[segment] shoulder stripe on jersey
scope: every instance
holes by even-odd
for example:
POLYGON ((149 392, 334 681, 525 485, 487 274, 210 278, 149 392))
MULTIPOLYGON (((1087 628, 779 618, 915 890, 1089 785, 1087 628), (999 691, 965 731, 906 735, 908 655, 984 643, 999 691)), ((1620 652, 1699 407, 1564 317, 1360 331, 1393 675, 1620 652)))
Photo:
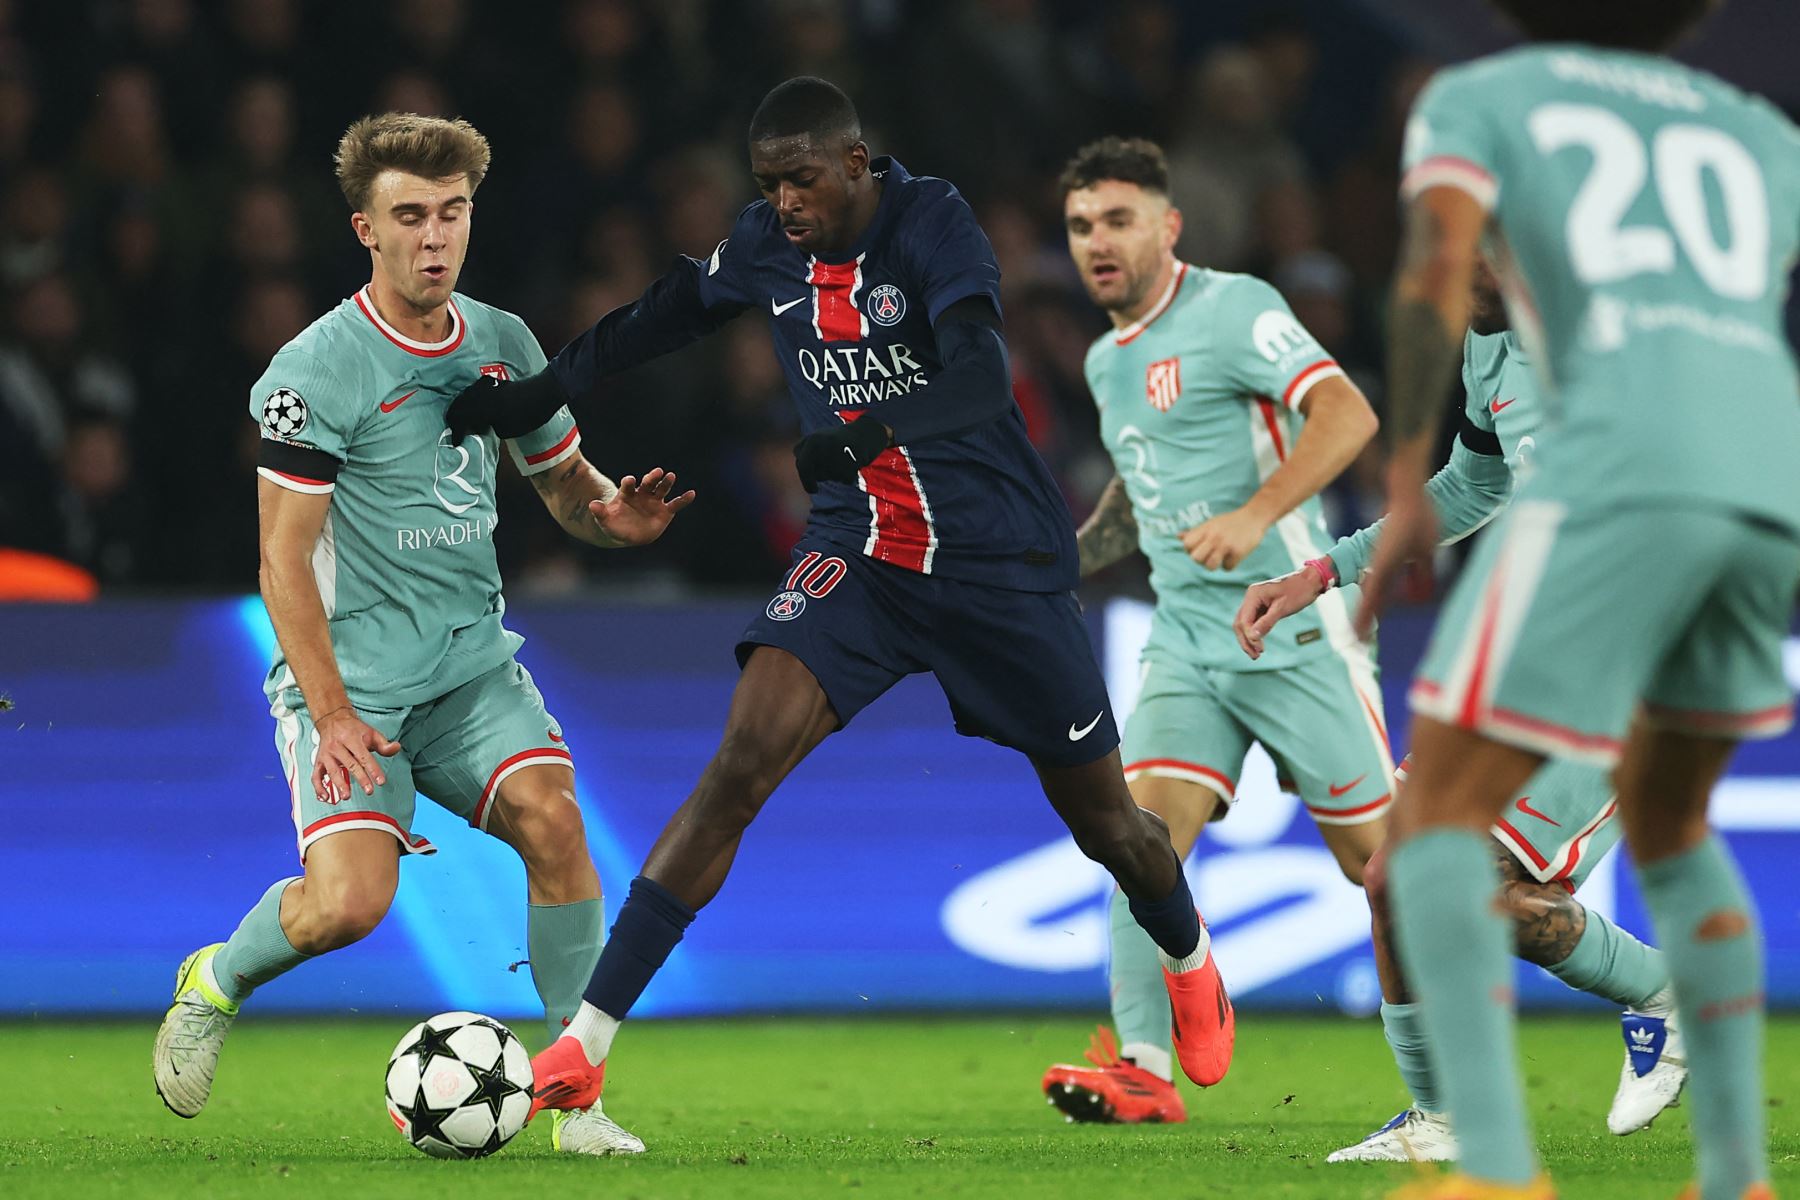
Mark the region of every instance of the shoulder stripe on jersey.
POLYGON ((1292 379, 1282 397, 1282 403, 1287 407, 1297 410, 1303 399, 1317 383, 1332 377, 1344 377, 1345 373, 1334 360, 1326 359, 1314 363, 1304 369, 1292 379))
POLYGON ((1114 334, 1115 345, 1127 345, 1140 335, 1171 306, 1181 288, 1189 266, 1178 259, 1170 282, 1162 296, 1142 318, 1114 334))
POLYGON ((1424 159, 1407 171, 1402 181, 1400 191, 1403 200, 1410 201, 1431 187, 1444 186, 1456 188, 1467 193, 1486 211, 1491 211, 1497 202, 1500 182, 1488 171, 1472 161, 1454 156, 1442 155, 1424 159))
POLYGON ((447 302, 454 329, 454 334, 441 343, 424 343, 402 334, 381 318, 368 294, 370 288, 366 285, 352 297, 358 307, 376 328, 387 340, 414 355, 424 357, 441 357, 453 352, 462 344, 466 331, 466 324, 453 298, 447 302))
POLYGON ((521 467, 521 474, 531 475, 547 470, 566 460, 578 448, 580 439, 578 427, 572 427, 564 437, 555 445, 543 451, 523 456, 521 467))

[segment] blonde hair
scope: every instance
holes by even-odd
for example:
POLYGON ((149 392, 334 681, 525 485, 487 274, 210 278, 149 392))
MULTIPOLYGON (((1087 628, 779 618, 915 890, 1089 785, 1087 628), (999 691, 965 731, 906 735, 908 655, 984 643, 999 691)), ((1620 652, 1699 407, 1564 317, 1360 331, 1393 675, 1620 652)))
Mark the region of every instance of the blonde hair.
POLYGON ((353 211, 363 211, 369 203, 375 179, 385 170, 394 170, 436 181, 466 174, 471 197, 485 177, 492 156, 487 139, 467 121, 394 112, 359 119, 349 127, 341 139, 334 157, 336 176, 343 194, 353 211))

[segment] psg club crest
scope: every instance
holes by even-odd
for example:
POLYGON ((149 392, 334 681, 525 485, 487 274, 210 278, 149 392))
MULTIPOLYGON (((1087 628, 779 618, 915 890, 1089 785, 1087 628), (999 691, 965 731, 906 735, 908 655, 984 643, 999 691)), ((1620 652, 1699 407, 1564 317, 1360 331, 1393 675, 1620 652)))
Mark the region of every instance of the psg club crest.
POLYGON ((867 316, 877 324, 889 328, 899 322, 905 315, 906 305, 904 294, 894 284, 881 284, 870 291, 866 306, 867 316))
POLYGON ((292 389, 284 387, 275 390, 264 400, 261 422, 263 429, 276 438, 285 440, 293 438, 305 428, 309 418, 308 408, 300 394, 292 389))
POLYGON ((1150 363, 1146 369, 1146 395, 1149 404, 1160 412, 1170 411, 1181 391, 1179 356, 1150 363))
POLYGON ((511 380, 508 369, 504 363, 495 362, 483 365, 478 368, 480 375, 490 377, 503 382, 511 380))
POLYGON ((806 605, 806 598, 801 592, 789 590, 781 593, 771 600, 765 612, 768 618, 775 621, 789 621, 801 615, 806 605))

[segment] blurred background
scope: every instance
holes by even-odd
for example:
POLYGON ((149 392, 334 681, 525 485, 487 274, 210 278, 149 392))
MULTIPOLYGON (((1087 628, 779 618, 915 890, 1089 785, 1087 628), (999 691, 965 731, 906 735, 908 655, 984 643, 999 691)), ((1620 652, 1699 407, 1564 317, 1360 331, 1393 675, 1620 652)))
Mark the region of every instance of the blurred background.
MULTIPOLYGON (((1396 245, 1395 171, 1406 108, 1435 67, 1507 44, 1510 35, 1477 0, 518 0, 0 0, 0 595, 99 599, 87 608, 0 607, 1 772, 9 819, 0 841, 0 899, 44 917, 0 935, 0 1011, 81 1004, 102 972, 114 1008, 158 1005, 165 959, 225 931, 265 880, 292 867, 258 686, 269 643, 253 593, 256 562, 249 388, 275 350, 369 277, 330 171, 331 150, 351 119, 388 108, 468 117, 494 144, 461 290, 525 316, 548 351, 640 291, 679 252, 705 254, 753 195, 744 160, 743 128, 765 89, 793 74, 824 74, 851 92, 873 150, 956 183, 972 202, 999 255, 1017 402, 1079 519, 1111 476, 1080 370, 1086 344, 1106 323, 1084 298, 1064 249, 1053 179, 1072 150, 1101 133, 1148 134, 1168 148, 1189 262, 1264 275, 1381 407, 1381 315, 1396 245), (93 936, 85 911, 43 902, 100 877, 119 904, 158 905, 151 883, 174 864, 218 885, 200 912, 116 932, 110 960, 68 941, 93 936), (31 964, 71 956, 66 996, 31 964)), ((594 553, 567 540, 516 476, 501 476, 499 553, 524 654, 565 724, 586 737, 581 777, 606 881, 615 896, 709 751, 733 679, 728 649, 746 615, 785 567, 806 513, 791 462, 794 422, 762 317, 747 314, 710 341, 620 378, 584 411, 585 453, 611 475, 664 464, 703 496, 656 547, 627 554, 594 553), (609 695, 631 685, 653 690, 657 719, 619 718, 609 695)), ((852 739, 892 747, 900 766, 873 782, 833 743, 780 797, 793 829, 773 833, 723 906, 741 917, 703 920, 688 951, 696 998, 736 979, 735 1005, 1098 1002, 1102 885, 1060 838, 1016 757, 953 737, 934 688, 917 682, 861 720, 852 739), (793 872, 811 881, 895 876, 881 947, 907 946, 898 959, 852 946, 829 972, 817 960, 836 935, 753 920, 755 907, 794 904, 793 872)), ((1239 988, 1283 1004, 1368 1006, 1357 894, 1336 880, 1303 817, 1268 784, 1199 856, 1218 924, 1243 933, 1239 988)), ((506 948, 495 942, 473 968, 440 945, 474 888, 512 894, 508 863, 452 829, 453 852, 411 869, 387 953, 286 992, 296 1004, 443 997, 504 1011, 506 948)), ((1788 58, 1800 21, 1788 0, 1733 0, 1683 55, 1794 110, 1800 89, 1788 58)), ((1745 756, 1722 820, 1772 863, 1800 848, 1800 755, 1786 741, 1745 756)), ((1125 712, 1146 592, 1135 560, 1104 575, 1085 594, 1125 712)), ((1378 512, 1378 449, 1331 488, 1328 519, 1347 530, 1378 512)), ((1800 998, 1800 889, 1772 877, 1776 970, 1800 998)), ((1384 649, 1391 715, 1428 621, 1429 607, 1395 618, 1384 649)), ((704 1009, 675 982, 651 996, 666 1012, 704 1009)), ((1602 902, 1635 913, 1628 883, 1608 873, 1602 902)), ((523 940, 508 914, 491 936, 523 940)))

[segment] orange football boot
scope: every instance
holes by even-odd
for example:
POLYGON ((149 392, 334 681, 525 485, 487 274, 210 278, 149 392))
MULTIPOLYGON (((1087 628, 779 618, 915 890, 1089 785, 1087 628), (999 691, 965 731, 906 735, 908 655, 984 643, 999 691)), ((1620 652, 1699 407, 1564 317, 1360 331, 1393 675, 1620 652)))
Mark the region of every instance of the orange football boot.
MULTIPOLYGON (((1743 1193, 1742 1200, 1775 1200, 1775 1195, 1770 1184, 1766 1182, 1760 1182, 1752 1185, 1743 1193)), ((1699 1184, 1690 1184, 1681 1195, 1679 1200, 1700 1200, 1701 1194, 1699 1184)))
POLYGON ((587 1061, 581 1041, 565 1034, 532 1059, 534 1082, 533 1099, 528 1121, 542 1109, 585 1110, 597 1102, 602 1094, 605 1064, 593 1065, 587 1061))
POLYGON ((1173 1041, 1177 1057, 1187 1078, 1204 1088, 1215 1085, 1225 1077, 1231 1064, 1235 1037, 1235 1014, 1209 946, 1204 962, 1198 967, 1177 974, 1164 968, 1165 983, 1171 1003, 1173 1041))
POLYGON ((1547 1175, 1541 1175, 1528 1184, 1515 1185, 1481 1181, 1462 1174, 1425 1174, 1420 1178, 1391 1193, 1390 1200, 1556 1200, 1556 1192, 1547 1175))
POLYGON ((1104 1025, 1098 1028, 1085 1055, 1092 1068, 1060 1063, 1049 1068, 1041 1083, 1048 1102, 1062 1112, 1067 1120, 1100 1123, 1180 1123, 1186 1120, 1185 1106, 1174 1084, 1121 1058, 1113 1031, 1104 1025))

